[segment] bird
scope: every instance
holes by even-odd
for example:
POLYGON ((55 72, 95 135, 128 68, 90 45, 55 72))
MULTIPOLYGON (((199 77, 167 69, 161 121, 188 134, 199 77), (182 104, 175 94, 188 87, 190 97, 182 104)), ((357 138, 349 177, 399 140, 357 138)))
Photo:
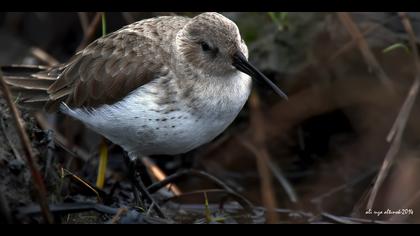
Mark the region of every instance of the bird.
POLYGON ((6 82, 21 104, 44 109, 50 112, 60 112, 80 121, 88 127, 124 149, 132 161, 142 156, 159 155, 175 155, 185 153, 211 141, 223 132, 235 119, 250 96, 253 79, 266 82, 281 98, 287 99, 287 95, 248 61, 248 48, 236 24, 231 20, 221 14, 213 12, 204 12, 193 17, 175 16, 160 16, 135 22, 97 39, 78 52, 65 63, 54 66, 30 66, 14 65, 1 67, 6 82))

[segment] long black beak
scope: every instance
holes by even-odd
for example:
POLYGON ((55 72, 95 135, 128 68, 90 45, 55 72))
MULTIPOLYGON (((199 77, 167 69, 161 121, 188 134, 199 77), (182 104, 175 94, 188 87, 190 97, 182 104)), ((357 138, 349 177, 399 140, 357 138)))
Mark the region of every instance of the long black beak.
POLYGON ((247 74, 253 78, 254 79, 258 80, 262 80, 268 84, 274 91, 284 99, 288 100, 288 99, 287 95, 270 80, 256 68, 251 64, 250 64, 246 58, 241 52, 236 52, 233 57, 233 61, 232 65, 238 69, 240 71, 247 74))

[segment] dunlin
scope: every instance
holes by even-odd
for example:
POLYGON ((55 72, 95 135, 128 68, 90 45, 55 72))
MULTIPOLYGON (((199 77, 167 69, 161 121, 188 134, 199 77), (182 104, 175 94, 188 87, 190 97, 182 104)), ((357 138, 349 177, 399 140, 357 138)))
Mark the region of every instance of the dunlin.
POLYGON ((251 78, 263 80, 281 96, 287 98, 285 94, 258 70, 248 62, 248 49, 235 23, 218 13, 203 13, 191 18, 176 16, 165 16, 148 19, 133 23, 96 40, 72 57, 67 63, 53 67, 3 67, 7 83, 21 93, 20 99, 23 104, 41 105, 49 111, 60 111, 81 121, 93 130, 122 147, 132 159, 142 155, 165 154, 170 155, 184 153, 212 140, 227 128, 239 113, 250 95, 251 87, 251 78))

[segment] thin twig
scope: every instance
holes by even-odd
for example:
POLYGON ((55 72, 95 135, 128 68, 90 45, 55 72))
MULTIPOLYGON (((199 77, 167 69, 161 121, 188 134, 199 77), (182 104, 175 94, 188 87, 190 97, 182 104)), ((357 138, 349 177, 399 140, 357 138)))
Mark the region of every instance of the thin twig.
POLYGON ((296 203, 298 202, 298 197, 296 192, 293 187, 288 180, 284 175, 283 172, 280 167, 276 164, 270 159, 268 165, 275 178, 281 185, 285 191, 291 202, 296 203))
POLYGON ((96 195, 98 202, 102 203, 103 202, 104 202, 108 195, 103 190, 98 188, 94 185, 90 183, 86 180, 81 177, 78 176, 67 169, 63 168, 61 168, 62 176, 63 174, 62 178, 69 176, 73 179, 76 180, 74 181, 81 184, 85 187, 91 191, 96 195))
POLYGON ((203 190, 196 190, 182 193, 182 194, 176 196, 172 196, 164 199, 162 200, 164 203, 170 201, 178 199, 189 196, 196 195, 201 195, 204 193, 226 193, 230 194, 229 192, 224 189, 205 189, 203 190))
POLYGON ((321 215, 321 216, 334 221, 334 222, 344 224, 387 224, 393 223, 390 221, 381 221, 368 219, 358 218, 343 216, 337 216, 329 213, 323 212, 321 215))
MULTIPOLYGON (((417 50, 417 45, 416 43, 417 39, 413 30, 409 19, 406 13, 401 12, 399 15, 402 19, 402 23, 409 36, 409 40, 411 48, 415 50, 416 48, 417 50)), ((408 96, 402 107, 399 114, 400 114, 397 118, 392 128, 387 137, 387 140, 389 143, 395 134, 399 124, 402 122, 400 120, 406 118, 401 114, 406 114, 402 111, 404 111, 408 109, 409 101, 408 96)), ((418 53, 418 51, 413 51, 413 55, 416 69, 419 74, 420 72, 420 61, 418 53)))
POLYGON ((217 184, 218 186, 222 188, 228 192, 233 196, 235 196, 235 200, 243 207, 247 210, 251 210, 254 208, 251 202, 241 195, 237 193, 232 189, 217 178, 203 171, 195 170, 183 170, 169 176, 165 179, 157 183, 151 185, 147 188, 149 192, 153 194, 155 192, 164 187, 168 184, 170 183, 174 183, 178 181, 183 177, 188 175, 192 175, 206 178, 217 184))
POLYGON ((349 13, 345 12, 337 12, 338 16, 340 20, 347 30, 353 39, 356 41, 366 63, 373 72, 378 76, 381 81, 390 91, 394 91, 391 80, 384 71, 374 55, 365 39, 357 26, 353 21, 349 13))
POLYGON ((333 188, 326 192, 320 195, 315 197, 310 200, 313 203, 317 203, 321 202, 324 198, 328 198, 332 195, 352 187, 369 177, 373 177, 374 174, 378 171, 378 167, 374 167, 369 170, 365 172, 361 175, 353 178, 350 181, 333 188))
MULTIPOLYGON (((393 139, 389 149, 385 157, 380 170, 370 194, 367 205, 367 210, 372 208, 378 192, 388 173, 400 148, 403 135, 404 131, 406 125, 411 111, 418 93, 420 86, 420 73, 416 78, 408 94, 403 106, 404 110, 402 108, 397 118, 398 122, 397 128, 394 135, 392 135, 393 139)), ((390 131, 393 132, 393 130, 390 131)))
POLYGON ((85 35, 84 36, 83 40, 82 40, 77 49, 77 51, 79 51, 85 48, 93 38, 98 28, 99 23, 101 23, 102 13, 103 12, 97 12, 94 18, 89 25, 85 35))
POLYGON ((331 220, 332 220, 337 223, 346 224, 358 224, 358 222, 355 222, 346 218, 345 218, 338 216, 336 216, 325 212, 320 215, 322 216, 331 220))
MULTIPOLYGON (((357 42, 358 38, 352 38, 352 39, 339 49, 331 56, 329 58, 327 61, 328 61, 328 63, 334 62, 340 55, 353 48, 353 47, 357 42)), ((384 25, 392 21, 395 17, 399 17, 397 16, 393 16, 391 17, 390 17, 380 24, 370 27, 362 32, 361 31, 361 36, 363 37, 367 37, 368 35, 372 33, 376 30, 380 28, 379 27, 384 25)))
POLYGON ((115 224, 120 220, 122 215, 126 213, 127 213, 128 209, 126 208, 119 208, 117 212, 113 217, 111 220, 111 224, 115 224))
POLYGON ((204 194, 205 196, 205 200, 207 207, 208 205, 208 201, 207 194, 210 193, 220 193, 227 194, 225 198, 222 198, 221 202, 219 204, 219 209, 223 209, 224 205, 225 201, 226 203, 227 198, 231 198, 241 205, 242 208, 246 210, 251 212, 252 211, 248 207, 243 205, 243 201, 239 195, 233 192, 228 191, 225 189, 206 189, 204 190, 197 190, 193 191, 185 192, 179 195, 169 197, 162 200, 163 202, 164 203, 185 197, 195 195, 200 195, 204 194))
POLYGON ((87 35, 88 27, 89 27, 88 20, 88 14, 85 12, 77 12, 84 35, 87 35))
POLYGON ((195 170, 182 170, 167 177, 163 180, 159 182, 155 183, 151 185, 147 188, 150 193, 152 194, 156 192, 160 189, 171 183, 174 183, 178 181, 183 177, 187 175, 192 175, 204 177, 207 177, 221 187, 227 189, 227 190, 231 190, 229 186, 226 185, 218 179, 208 174, 203 171, 195 170))
MULTIPOLYGON (((165 179, 167 176, 151 159, 145 156, 144 155, 141 159, 142 163, 145 165, 151 176, 155 178, 157 181, 161 181, 165 179)), ((170 184, 165 187, 169 190, 175 195, 179 195, 182 193, 181 192, 178 187, 174 184, 170 184)))
POLYGON ((40 206, 42 210, 43 216, 47 223, 53 223, 53 218, 48 208, 47 191, 43 181, 43 179, 37 168, 35 163, 31 145, 30 140, 25 131, 17 108, 13 102, 11 94, 9 89, 2 75, 2 73, 0 70, 0 86, 4 97, 11 111, 21 143, 26 159, 28 165, 31 172, 33 182, 35 186, 36 192, 40 206))
POLYGON ((251 96, 250 101, 251 115, 251 126, 254 132, 254 140, 253 144, 247 140, 243 139, 242 140, 249 148, 252 151, 256 158, 257 166, 260 177, 261 183, 261 188, 262 200, 263 204, 267 209, 267 223, 279 223, 278 215, 274 211, 275 208, 277 208, 276 203, 275 193, 273 189, 271 172, 269 167, 270 161, 270 156, 266 147, 265 140, 265 133, 264 120, 260 108, 260 103, 259 98, 257 92, 254 92, 251 96))
POLYGON ((404 120, 408 120, 408 116, 410 115, 410 111, 413 105, 418 92, 417 89, 418 91, 419 82, 417 77, 420 76, 419 74, 415 79, 414 83, 412 85, 404 102, 400 109, 400 110, 396 119, 386 138, 387 142, 391 142, 395 137, 398 132, 402 127, 401 126, 404 122, 404 120))
POLYGON ((409 36, 409 39, 413 54, 413 57, 417 73, 414 81, 409 91, 405 101, 392 128, 387 138, 389 142, 392 140, 391 145, 387 153, 383 162, 380 170, 370 194, 367 205, 367 210, 372 208, 378 192, 389 171, 398 152, 400 147, 405 127, 412 109, 420 87, 420 64, 417 46, 416 43, 416 37, 412 28, 410 21, 405 13, 401 12, 399 14, 402 20, 402 23, 409 36))
POLYGON ((36 57, 38 59, 50 66, 58 65, 59 63, 59 61, 57 60, 52 56, 43 50, 37 47, 31 47, 30 51, 32 55, 36 57))

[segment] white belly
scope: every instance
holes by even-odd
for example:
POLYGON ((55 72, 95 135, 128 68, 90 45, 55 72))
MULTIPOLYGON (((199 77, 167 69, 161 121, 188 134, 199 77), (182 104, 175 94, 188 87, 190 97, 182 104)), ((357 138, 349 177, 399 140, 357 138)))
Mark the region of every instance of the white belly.
POLYGON ((200 114, 190 113, 186 105, 180 100, 176 103, 177 109, 167 114, 160 112, 161 108, 152 97, 144 92, 144 88, 158 91, 154 83, 148 84, 134 91, 123 100, 112 105, 105 105, 90 111, 83 109, 71 109, 64 105, 61 110, 67 114, 82 121, 89 127, 107 138, 114 143, 120 145, 129 153, 133 155, 151 155, 164 154, 173 155, 187 152, 212 140, 227 128, 239 113, 249 96, 251 85, 250 78, 240 72, 235 78, 227 78, 233 81, 228 88, 215 88, 215 96, 209 97, 207 102, 201 107, 196 107, 200 114))

